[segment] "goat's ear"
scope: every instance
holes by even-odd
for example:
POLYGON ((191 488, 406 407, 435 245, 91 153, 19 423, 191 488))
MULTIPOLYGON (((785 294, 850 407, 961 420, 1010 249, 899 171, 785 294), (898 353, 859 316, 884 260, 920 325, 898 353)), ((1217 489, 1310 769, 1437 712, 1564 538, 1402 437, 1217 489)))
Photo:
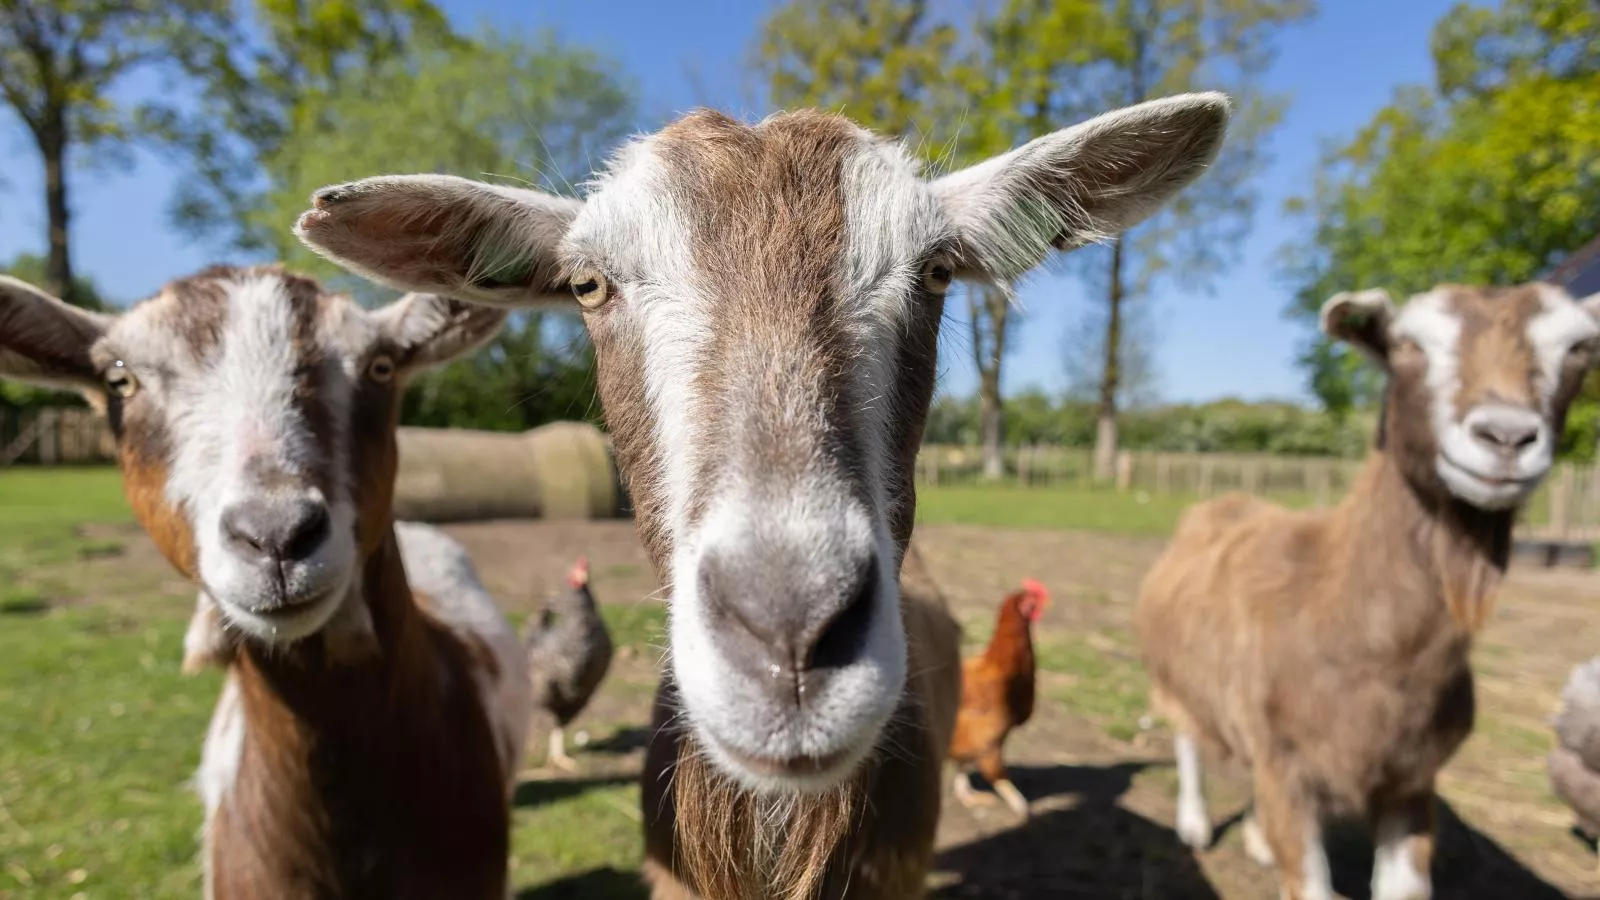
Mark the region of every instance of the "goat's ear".
POLYGON ((93 402, 104 396, 90 352, 112 322, 111 317, 74 307, 18 279, 0 274, 0 377, 52 388, 76 390, 84 394, 93 402))
POLYGON ((492 340, 505 323, 509 313, 503 309, 453 299, 434 294, 412 293, 375 313, 385 338, 397 351, 396 363, 401 370, 411 372, 442 364, 476 349, 492 340))
POLYGON ((1330 338, 1344 342, 1365 354, 1383 368, 1388 369, 1389 348, 1389 327, 1395 309, 1389 293, 1383 289, 1369 289, 1361 291, 1338 293, 1325 302, 1320 311, 1320 325, 1323 332, 1330 338))
POLYGON ((1181 95, 1128 107, 1034 140, 1017 149, 933 181, 932 188, 959 229, 961 275, 1009 281, 1042 263, 1052 248, 1068 250, 1118 233, 1148 218, 1204 172, 1219 152, 1229 119, 1229 99, 1219 92, 1181 95))
POLYGON ((352 272, 400 290, 435 293, 507 307, 573 302, 559 261, 558 246, 583 202, 534 191, 486 184, 452 176, 414 175, 377 177, 321 189, 312 196, 313 208, 300 216, 294 233, 311 249, 352 272))

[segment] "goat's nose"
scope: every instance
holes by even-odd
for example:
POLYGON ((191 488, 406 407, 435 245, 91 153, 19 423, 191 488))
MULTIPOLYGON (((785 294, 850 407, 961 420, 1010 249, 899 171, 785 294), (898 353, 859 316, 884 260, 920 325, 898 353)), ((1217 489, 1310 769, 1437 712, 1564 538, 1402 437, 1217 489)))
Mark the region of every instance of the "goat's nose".
POLYGON ((1534 413, 1511 410, 1501 411, 1487 411, 1474 415, 1469 425, 1469 432, 1473 438, 1498 455, 1514 457, 1539 440, 1542 423, 1534 413))
POLYGON ((224 539, 230 551, 244 558, 273 563, 300 561, 312 555, 328 537, 330 529, 329 511, 325 503, 307 498, 254 498, 230 505, 223 513, 221 524, 224 539))
POLYGON ((858 559, 829 564, 776 561, 729 550, 708 549, 700 563, 697 588, 716 642, 737 668, 789 691, 798 703, 805 681, 823 677, 828 670, 840 668, 857 660, 864 650, 879 579, 875 555, 867 551, 858 559))

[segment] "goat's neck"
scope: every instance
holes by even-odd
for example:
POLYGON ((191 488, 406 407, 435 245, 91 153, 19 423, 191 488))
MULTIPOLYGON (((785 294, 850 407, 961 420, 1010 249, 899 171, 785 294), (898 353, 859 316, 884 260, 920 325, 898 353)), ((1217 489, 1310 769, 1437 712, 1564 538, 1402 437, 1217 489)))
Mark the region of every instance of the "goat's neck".
POLYGON ((1495 593, 1507 567, 1514 512, 1479 510, 1448 494, 1424 492, 1416 487, 1389 453, 1379 449, 1372 452, 1348 497, 1335 513, 1336 530, 1344 533, 1350 553, 1340 564, 1348 568, 1340 575, 1368 583, 1372 589, 1352 591, 1354 602, 1370 601, 1372 596, 1416 599, 1436 611, 1446 611, 1455 627, 1468 636, 1477 632, 1488 617, 1495 593))

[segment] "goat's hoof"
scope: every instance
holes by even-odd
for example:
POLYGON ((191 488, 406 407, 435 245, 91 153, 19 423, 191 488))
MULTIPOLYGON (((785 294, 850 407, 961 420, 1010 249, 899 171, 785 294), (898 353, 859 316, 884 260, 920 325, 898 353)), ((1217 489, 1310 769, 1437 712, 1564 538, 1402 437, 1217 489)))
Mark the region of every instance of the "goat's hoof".
POLYGON ((1176 831, 1179 839, 1193 850, 1202 851, 1210 848, 1213 837, 1212 824, 1203 812, 1180 809, 1176 825, 1176 831))
POLYGON ((1248 857, 1259 865, 1266 867, 1274 867, 1275 861, 1272 851, 1263 834, 1257 821, 1252 816, 1246 818, 1241 826, 1244 849, 1248 857))

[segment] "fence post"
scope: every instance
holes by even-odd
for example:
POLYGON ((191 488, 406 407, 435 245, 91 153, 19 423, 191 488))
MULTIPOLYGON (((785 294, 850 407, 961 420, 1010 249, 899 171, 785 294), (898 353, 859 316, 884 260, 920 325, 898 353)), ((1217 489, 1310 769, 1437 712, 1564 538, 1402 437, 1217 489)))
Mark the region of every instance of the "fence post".
POLYGON ((1116 468, 1115 479, 1116 489, 1120 492, 1125 492, 1130 488, 1133 474, 1133 454, 1129 451, 1123 450, 1118 453, 1116 460, 1116 468))
POLYGON ((1260 468, 1260 459, 1248 458, 1241 461, 1242 469, 1242 485, 1245 492, 1252 495, 1256 495, 1258 491, 1260 468))
POLYGON ((59 411, 52 408, 45 408, 38 411, 38 456, 41 465, 55 465, 58 461, 59 433, 59 411))
POLYGON ((1330 479, 1329 464, 1325 462, 1318 462, 1312 472, 1314 487, 1315 504, 1319 509, 1329 505, 1329 485, 1330 479))
POLYGON ((1574 471, 1571 463, 1562 463, 1559 467, 1558 477, 1553 482, 1550 498, 1550 529, 1559 539, 1564 540, 1568 537, 1571 521, 1571 504, 1573 489, 1574 471))
POLYGON ((1166 454, 1162 453, 1156 455, 1155 492, 1156 496, 1164 496, 1170 493, 1171 458, 1166 454))
POLYGON ((1019 486, 1026 487, 1030 484, 1032 448, 1031 444, 1023 443, 1018 446, 1017 477, 1019 486))

